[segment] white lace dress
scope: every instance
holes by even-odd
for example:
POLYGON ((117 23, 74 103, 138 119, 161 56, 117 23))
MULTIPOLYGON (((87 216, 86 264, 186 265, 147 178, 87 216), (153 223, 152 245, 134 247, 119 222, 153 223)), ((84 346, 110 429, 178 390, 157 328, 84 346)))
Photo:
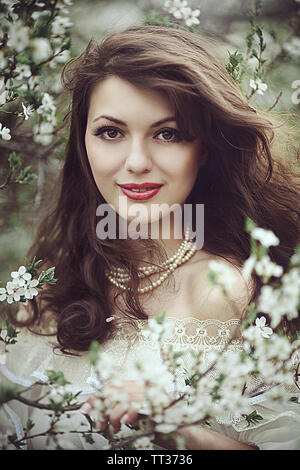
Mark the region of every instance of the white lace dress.
MULTIPOLYGON (((72 392, 81 392, 82 402, 95 390, 96 383, 94 371, 88 360, 87 354, 83 354, 79 357, 65 355, 53 351, 53 337, 43 337, 31 334, 24 329, 18 337, 18 344, 10 346, 7 362, 0 366, 1 380, 27 387, 38 380, 46 380, 46 370, 62 371, 67 379, 72 385, 68 386, 72 392)), ((278 402, 271 401, 263 393, 251 398, 249 403, 254 410, 264 418, 257 423, 249 424, 240 416, 227 414, 210 422, 210 428, 237 440, 255 444, 259 449, 290 450, 300 449, 300 404, 292 401, 278 402)), ((203 359, 209 367, 210 351, 223 351, 228 340, 239 325, 239 320, 220 321, 212 319, 202 321, 191 317, 183 319, 169 317, 165 319, 171 328, 171 334, 164 338, 163 348, 171 343, 174 349, 181 351, 193 350, 197 352, 202 351, 203 359)), ((143 335, 141 331, 146 325, 147 321, 137 320, 138 329, 120 328, 115 337, 102 344, 101 350, 108 352, 114 364, 121 366, 121 379, 134 380, 136 376, 135 363, 149 361, 154 367, 161 359, 161 345, 143 335)), ((49 427, 49 411, 29 407, 12 399, 0 409, 0 429, 2 433, 16 433, 19 439, 23 434, 23 429, 29 417, 35 424, 31 432, 35 435, 43 432, 49 427)), ((89 445, 79 432, 67 434, 66 443, 72 449, 102 449, 106 447, 107 440, 101 435, 93 435, 94 443, 89 445)), ((88 431, 89 427, 87 421, 79 411, 73 411, 63 418, 60 425, 62 431, 73 430, 88 431)), ((189 354, 183 354, 183 364, 176 371, 177 379, 184 383, 186 372, 190 367, 189 354)), ((42 436, 27 441, 25 448, 42 449, 47 448, 47 439, 42 436)), ((231 341, 224 354, 242 350, 243 346, 239 338, 231 341)), ((46 391, 42 387, 36 387, 33 392, 27 393, 26 398, 36 400, 46 391)), ((295 389, 290 395, 295 397, 295 389)), ((174 386, 170 380, 170 389, 174 386)), ((211 374, 217 374, 212 369, 211 374)))

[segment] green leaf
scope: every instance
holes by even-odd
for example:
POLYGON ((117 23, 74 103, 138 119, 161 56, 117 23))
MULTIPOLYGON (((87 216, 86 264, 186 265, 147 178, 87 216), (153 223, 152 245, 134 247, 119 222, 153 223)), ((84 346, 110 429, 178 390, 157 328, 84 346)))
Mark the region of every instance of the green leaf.
POLYGON ((31 170, 32 166, 30 165, 21 170, 19 174, 16 178, 16 182, 22 184, 27 184, 31 181, 38 178, 38 175, 34 173, 31 173, 31 170))
POLYGON ((154 316, 154 317, 157 322, 157 323, 162 324, 163 324, 164 320, 165 320, 166 312, 164 309, 161 314, 156 316, 154 316))
POLYGON ((94 444, 95 442, 93 438, 92 439, 92 434, 88 433, 84 434, 83 435, 83 436, 85 440, 88 444, 94 444))
POLYGON ((255 302, 251 302, 247 307, 247 316, 243 322, 242 323, 242 328, 246 328, 249 324, 253 323, 256 318, 258 313, 259 313, 259 309, 256 307, 255 302))
POLYGON ((66 380, 62 371, 60 371, 48 370, 47 373, 48 378, 50 382, 62 386, 69 384, 70 384, 70 382, 66 380))
POLYGON ((245 230, 249 233, 251 233, 253 229, 257 227, 257 226, 253 220, 248 217, 246 217, 245 222, 245 230))
POLYGON ((29 418, 26 423, 26 425, 24 429, 25 433, 27 431, 30 431, 35 425, 35 423, 29 418))
POLYGON ((22 389, 22 387, 14 385, 15 386, 8 385, 4 385, 0 384, 0 405, 3 404, 17 396, 18 394, 22 389))
MULTIPOLYGON (((31 262, 27 263, 27 272, 29 272, 34 278, 37 275, 38 271, 36 268, 38 264, 42 262, 42 259, 35 261, 36 260, 36 256, 35 255, 31 262)), ((26 257, 25 259, 28 261, 26 257)))
POLYGON ((260 421, 264 419, 263 418, 262 416, 258 414, 256 410, 253 411, 253 412, 248 415, 244 415, 246 420, 248 424, 249 427, 250 425, 251 424, 256 424, 260 421))
POLYGON ((88 359, 91 365, 96 365, 99 359, 100 349, 100 344, 95 340, 96 341, 92 341, 90 345, 88 355, 88 359))
POLYGON ((57 281, 58 280, 54 278, 54 275, 55 267, 51 267, 45 271, 41 271, 43 272, 40 274, 38 279, 40 283, 55 284, 57 281))
POLYGON ((18 170, 21 165, 21 161, 19 156, 15 153, 17 152, 13 152, 9 154, 8 159, 9 164, 12 170, 14 171, 18 170))
POLYGON ((143 20, 143 24, 146 25, 162 26, 169 27, 174 27, 174 25, 168 16, 163 16, 160 11, 155 10, 151 10, 148 14, 146 14, 143 20))

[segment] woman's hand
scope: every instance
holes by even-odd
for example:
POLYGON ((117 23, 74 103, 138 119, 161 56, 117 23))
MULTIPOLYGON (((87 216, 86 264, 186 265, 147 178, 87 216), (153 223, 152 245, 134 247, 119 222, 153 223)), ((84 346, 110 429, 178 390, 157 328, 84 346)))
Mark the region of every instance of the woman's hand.
MULTIPOLYGON (((109 383, 104 385, 101 390, 107 396, 109 396, 109 391, 113 392, 118 389, 122 395, 126 394, 128 397, 127 403, 122 404, 122 403, 116 401, 112 401, 110 405, 110 413, 105 420, 97 422, 96 429, 103 432, 108 426, 108 429, 111 434, 116 433, 121 429, 121 422, 125 424, 132 424, 138 417, 140 405, 144 402, 145 396, 145 390, 144 385, 132 380, 124 380, 121 385, 117 385, 109 383)), ((95 398, 91 396, 86 403, 91 407, 88 409, 92 409, 95 398)))

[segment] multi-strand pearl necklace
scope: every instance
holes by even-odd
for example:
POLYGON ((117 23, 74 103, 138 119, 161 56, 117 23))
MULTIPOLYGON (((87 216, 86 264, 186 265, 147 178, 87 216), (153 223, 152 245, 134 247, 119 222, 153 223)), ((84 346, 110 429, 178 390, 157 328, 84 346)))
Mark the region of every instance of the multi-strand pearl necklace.
MULTIPOLYGON (((138 292, 142 294, 152 290, 157 287, 178 267, 189 260, 194 254, 197 248, 190 242, 189 229, 185 230, 185 238, 174 255, 159 266, 144 266, 138 268, 138 278, 144 278, 161 271, 165 271, 161 275, 158 280, 154 282, 150 285, 142 288, 138 288, 138 292)), ((125 291, 131 288, 125 284, 131 281, 131 279, 129 275, 125 273, 125 269, 116 267, 109 271, 105 271, 105 276, 109 279, 111 283, 125 291)))

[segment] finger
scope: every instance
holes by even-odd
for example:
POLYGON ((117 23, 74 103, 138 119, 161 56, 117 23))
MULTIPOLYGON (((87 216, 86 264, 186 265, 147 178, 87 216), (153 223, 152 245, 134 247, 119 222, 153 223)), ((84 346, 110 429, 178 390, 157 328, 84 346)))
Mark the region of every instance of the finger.
POLYGON ((127 413, 128 409, 128 408, 123 405, 118 404, 114 407, 110 414, 109 419, 110 424, 111 428, 113 431, 115 433, 119 431, 121 427, 121 423, 120 422, 123 416, 127 413))
POLYGON ((129 424, 133 424, 136 420, 139 414, 136 408, 132 407, 130 407, 125 415, 122 416, 121 422, 128 425, 129 424))
POLYGON ((89 397, 89 399, 83 403, 80 409, 80 411, 84 414, 89 414, 91 412, 94 407, 95 397, 89 397))

